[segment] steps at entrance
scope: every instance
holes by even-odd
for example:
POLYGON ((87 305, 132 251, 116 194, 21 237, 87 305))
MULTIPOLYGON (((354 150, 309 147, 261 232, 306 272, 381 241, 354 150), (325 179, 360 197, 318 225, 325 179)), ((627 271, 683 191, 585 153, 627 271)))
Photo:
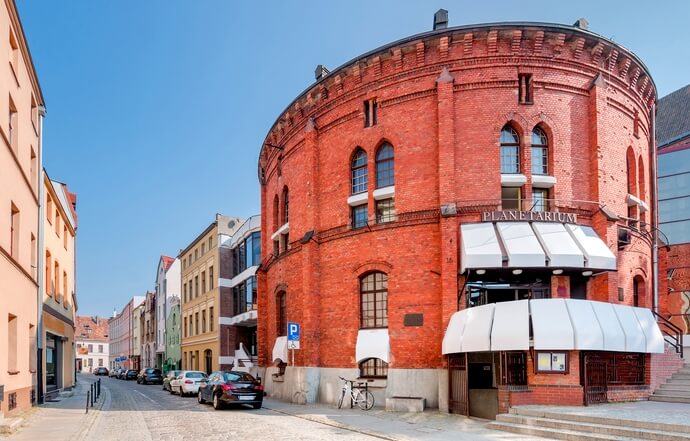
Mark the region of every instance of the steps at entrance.
POLYGON ((671 424, 619 419, 553 412, 547 412, 529 409, 511 408, 510 413, 497 415, 496 421, 488 424, 488 428, 512 433, 533 436, 572 441, 612 441, 635 440, 666 441, 690 441, 690 434, 687 426, 671 424))
POLYGON ((650 396, 650 401, 655 401, 681 403, 686 403, 690 404, 690 365, 686 362, 684 367, 675 373, 650 396))

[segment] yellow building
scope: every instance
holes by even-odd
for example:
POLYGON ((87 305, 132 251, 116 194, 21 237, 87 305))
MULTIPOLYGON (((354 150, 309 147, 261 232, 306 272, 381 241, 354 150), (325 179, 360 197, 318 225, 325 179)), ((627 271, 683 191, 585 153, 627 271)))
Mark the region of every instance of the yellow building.
POLYGON ((38 324, 39 276, 38 266, 39 208, 41 157, 41 124, 44 112, 44 102, 14 1, 5 0, 0 8, 0 62, 4 66, 0 73, 0 145, 0 180, 0 384, 4 389, 0 409, 0 418, 28 409, 34 400, 37 381, 36 334, 38 324))
POLYGON ((181 343, 182 369, 199 370, 209 373, 220 368, 221 364, 220 351, 221 353, 219 317, 220 311, 219 278, 220 265, 218 243, 219 235, 230 225, 240 225, 240 219, 217 215, 216 220, 212 223, 181 252, 178 257, 182 263, 181 282, 181 343))
POLYGON ((69 192, 65 184, 50 180, 44 171, 45 198, 44 203, 44 288, 42 309, 43 325, 43 348, 42 357, 43 391, 46 398, 56 395, 61 390, 75 385, 75 348, 74 335, 76 315, 75 253, 76 213, 76 195, 69 192))

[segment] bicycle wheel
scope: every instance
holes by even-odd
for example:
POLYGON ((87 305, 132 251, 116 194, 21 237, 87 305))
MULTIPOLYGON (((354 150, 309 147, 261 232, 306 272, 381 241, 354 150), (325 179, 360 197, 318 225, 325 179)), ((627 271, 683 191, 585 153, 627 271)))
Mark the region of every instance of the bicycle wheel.
POLYGON ((360 391, 357 397, 357 403, 359 407, 363 410, 369 410, 373 407, 374 403, 374 397, 372 393, 368 391, 360 391))
POLYGON ((346 392, 344 388, 343 390, 342 388, 340 397, 338 401, 338 408, 339 410, 342 406, 344 400, 345 394, 346 392))

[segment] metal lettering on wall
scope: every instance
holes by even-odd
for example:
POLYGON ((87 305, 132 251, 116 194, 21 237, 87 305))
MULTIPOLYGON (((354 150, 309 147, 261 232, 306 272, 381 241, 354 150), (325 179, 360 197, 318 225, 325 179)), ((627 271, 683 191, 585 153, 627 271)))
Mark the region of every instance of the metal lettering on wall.
POLYGON ((527 221, 550 222, 566 223, 577 224, 577 215, 573 213, 547 212, 517 211, 495 211, 491 212, 482 212, 482 222, 511 221, 527 221))

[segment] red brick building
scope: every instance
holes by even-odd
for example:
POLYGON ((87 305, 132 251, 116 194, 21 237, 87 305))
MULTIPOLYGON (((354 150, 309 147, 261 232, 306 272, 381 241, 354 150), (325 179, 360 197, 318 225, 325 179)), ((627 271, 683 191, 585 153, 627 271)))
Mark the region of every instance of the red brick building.
POLYGON ((316 82, 289 104, 268 133, 259 157, 264 260, 258 274, 260 317, 258 336, 260 365, 268 367, 264 376, 268 393, 287 400, 334 402, 340 394, 339 376, 366 379, 378 405, 396 406, 402 397, 423 397, 428 407, 487 417, 515 403, 581 404, 585 402, 646 397, 661 374, 656 367, 668 358, 670 371, 679 364, 676 354, 663 355, 664 341, 653 317, 652 196, 651 108, 656 98, 655 86, 644 64, 630 50, 587 30, 583 20, 572 26, 535 23, 501 23, 448 28, 441 22, 433 31, 405 38, 362 55, 330 72, 318 67, 316 82), (301 325, 300 349, 287 350, 287 321, 301 325))

